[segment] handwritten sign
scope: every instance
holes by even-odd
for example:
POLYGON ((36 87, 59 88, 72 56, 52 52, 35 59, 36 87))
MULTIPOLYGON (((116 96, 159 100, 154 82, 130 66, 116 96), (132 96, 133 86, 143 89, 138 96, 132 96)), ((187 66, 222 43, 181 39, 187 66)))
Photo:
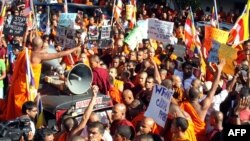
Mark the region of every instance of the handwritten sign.
POLYGON ((101 30, 101 39, 110 39, 111 26, 103 26, 101 30))
POLYGON ((167 117, 169 110, 170 103, 174 92, 171 90, 170 90, 163 86, 159 85, 155 85, 153 91, 152 96, 150 101, 149 106, 146 111, 145 114, 146 117, 150 117, 154 119, 155 122, 159 125, 164 128, 166 123, 167 117))
POLYGON ((148 20, 148 34, 149 38, 150 38, 163 42, 167 42, 172 34, 173 33, 174 23, 172 22, 161 21, 161 20, 151 18, 151 19, 148 20))
POLYGON ((227 74, 233 75, 234 73, 234 68, 235 70, 233 63, 233 62, 237 57, 237 50, 227 45, 223 44, 222 43, 219 49, 219 57, 220 59, 224 58, 226 59, 226 63, 223 69, 223 72, 227 74))
POLYGON ((12 19, 10 19, 5 23, 3 33, 7 35, 22 36, 23 36, 25 32, 27 27, 26 24, 26 17, 20 16, 12 16, 12 19))
POLYGON ((212 44, 212 48, 209 53, 208 61, 210 62, 217 63, 219 62, 218 54, 219 46, 220 48, 220 43, 216 41, 213 40, 212 44))
POLYGON ((128 47, 132 50, 134 50, 138 44, 138 43, 142 41, 142 34, 141 30, 137 25, 129 34, 125 39, 124 42, 128 44, 128 47))
POLYGON ((209 26, 205 26, 205 38, 204 45, 208 51, 212 48, 212 40, 218 41, 218 42, 222 44, 226 44, 229 34, 230 33, 225 31, 209 26))
POLYGON ((77 14, 78 13, 61 13, 61 15, 60 15, 58 24, 65 27, 73 26, 74 25, 77 14))

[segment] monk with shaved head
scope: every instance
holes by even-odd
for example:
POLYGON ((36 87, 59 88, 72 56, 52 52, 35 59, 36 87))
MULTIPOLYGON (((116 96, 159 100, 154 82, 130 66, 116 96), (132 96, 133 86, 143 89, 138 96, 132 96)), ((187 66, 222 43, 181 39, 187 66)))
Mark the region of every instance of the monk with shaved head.
POLYGON ((110 130, 111 135, 115 135, 115 131, 117 130, 117 127, 122 126, 130 126, 133 130, 133 135, 135 135, 135 129, 132 123, 126 119, 126 106, 123 104, 118 104, 114 105, 114 106, 112 110, 112 119, 113 121, 111 125, 110 130))
POLYGON ((32 93, 28 93, 26 78, 27 66, 27 62, 30 62, 30 68, 32 69, 34 81, 34 87, 32 91, 37 91, 38 87, 39 89, 39 84, 41 72, 41 66, 42 68, 41 62, 44 61, 59 58, 63 56, 65 56, 81 48, 79 47, 73 48, 66 51, 64 51, 56 53, 48 53, 43 47, 43 41, 40 37, 36 36, 32 41, 32 49, 28 51, 28 48, 24 47, 24 50, 18 54, 15 64, 14 70, 12 78, 12 83, 9 91, 8 98, 5 102, 6 102, 4 107, 2 115, 0 115, 0 119, 1 121, 14 119, 22 115, 21 109, 23 104, 27 101, 32 100, 34 100, 36 94, 32 93), (28 58, 29 60, 26 59, 28 58))

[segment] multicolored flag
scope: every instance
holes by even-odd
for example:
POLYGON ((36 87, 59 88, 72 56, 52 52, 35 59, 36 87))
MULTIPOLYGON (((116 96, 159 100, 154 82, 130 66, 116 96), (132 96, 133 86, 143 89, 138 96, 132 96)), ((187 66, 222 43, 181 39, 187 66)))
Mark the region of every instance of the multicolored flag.
POLYGON ((44 116, 43 108, 41 96, 39 95, 37 95, 37 103, 38 113, 37 117, 38 115, 37 119, 36 128, 39 128, 45 125, 46 123, 44 116))
POLYGON ((218 27, 217 15, 215 11, 214 7, 212 8, 211 21, 211 26, 216 28, 217 27, 218 27))
POLYGON ((249 20, 249 16, 250 4, 250 0, 248 0, 248 1, 247 5, 246 5, 244 10, 240 17, 238 18, 235 24, 231 30, 229 34, 228 40, 227 43, 228 44, 234 47, 240 44, 249 39, 249 23, 250 25, 249 20))
POLYGON ((131 20, 129 26, 130 28, 134 28, 134 27, 136 23, 136 16, 137 8, 137 4, 136 0, 130 0, 130 4, 133 5, 133 10, 131 20))
POLYGON ((195 27, 194 22, 193 14, 190 6, 190 10, 187 18, 185 23, 184 30, 184 39, 186 47, 190 50, 193 51, 195 50, 195 47, 199 48, 201 47, 201 43, 197 32, 195 27))
POLYGON ((122 9, 123 5, 122 0, 118 0, 117 3, 114 8, 114 17, 116 21, 121 17, 122 9))

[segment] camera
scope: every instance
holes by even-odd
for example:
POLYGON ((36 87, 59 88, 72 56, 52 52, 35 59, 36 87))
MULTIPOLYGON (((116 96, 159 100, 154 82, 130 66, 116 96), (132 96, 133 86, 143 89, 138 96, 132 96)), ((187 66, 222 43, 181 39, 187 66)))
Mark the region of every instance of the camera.
POLYGON ((22 136, 23 136, 25 141, 28 141, 28 135, 30 131, 32 131, 31 127, 30 126, 30 119, 17 119, 15 120, 8 121, 6 122, 0 123, 0 141, 3 140, 19 141, 22 136))

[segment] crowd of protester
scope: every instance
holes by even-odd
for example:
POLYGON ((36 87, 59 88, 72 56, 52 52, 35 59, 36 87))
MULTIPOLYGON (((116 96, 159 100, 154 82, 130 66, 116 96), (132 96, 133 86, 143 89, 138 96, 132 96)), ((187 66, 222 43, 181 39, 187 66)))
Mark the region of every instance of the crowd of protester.
MULTIPOLYGON (((30 30, 25 33, 24 37, 15 37, 2 34, 0 44, 0 74, 0 93, 1 101, 9 101, 11 87, 13 84, 17 90, 16 84, 11 83, 17 76, 15 74, 18 58, 26 48, 32 49, 31 63, 36 65, 45 60, 60 58, 65 70, 69 70, 79 63, 83 63, 91 68, 93 75, 92 89, 93 93, 91 100, 83 115, 80 123, 78 124, 75 118, 71 113, 65 114, 62 118, 62 130, 55 132, 45 126, 35 128, 35 118, 37 114, 37 106, 35 102, 24 100, 20 111, 12 112, 12 109, 17 109, 13 103, 1 106, 0 113, 5 114, 3 108, 8 109, 14 114, 20 116, 15 118, 27 118, 31 120, 30 125, 32 130, 28 136, 28 140, 41 141, 50 141, 54 140, 63 141, 83 141, 87 140, 92 141, 159 141, 163 140, 168 141, 221 141, 223 137, 223 128, 227 125, 249 125, 250 117, 250 104, 249 77, 248 73, 249 65, 249 59, 248 54, 243 55, 240 62, 234 63, 235 71, 234 75, 224 74, 223 69, 226 63, 225 59, 221 59, 218 64, 207 63, 206 74, 201 73, 201 56, 198 52, 191 55, 177 56, 173 53, 175 49, 173 44, 167 44, 151 39, 145 39, 139 44, 135 50, 131 50, 124 41, 132 29, 129 25, 125 15, 125 5, 119 21, 115 21, 112 27, 111 36, 112 43, 107 47, 101 48, 96 45, 89 48, 87 36, 88 27, 93 25, 101 27, 107 22, 107 16, 102 13, 98 15, 88 15, 85 13, 78 15, 75 21, 74 26, 77 31, 78 36, 76 36, 77 47, 65 50, 55 42, 59 17, 63 11, 50 11, 50 33, 46 34, 42 31, 30 30), (158 125, 152 118, 143 116, 149 104, 151 99, 153 88, 156 83, 174 91, 167 117, 167 122, 164 128, 158 125), (111 117, 110 125, 106 125, 102 123, 98 116, 93 110, 95 104, 97 93, 99 93, 110 96, 114 104, 111 117), (47 46, 54 46, 57 53, 49 56, 46 52, 47 46), (81 39, 82 35, 85 36, 84 40, 81 39), (71 58, 67 55, 71 53, 71 58)), ((164 21, 170 21, 175 23, 173 35, 177 40, 177 44, 184 45, 184 26, 188 13, 188 8, 178 11, 169 7, 168 4, 153 4, 141 3, 137 2, 137 20, 144 20, 150 18, 157 18, 164 21)), ((221 7, 218 12, 220 22, 225 22, 234 24, 240 14, 234 11, 227 13, 221 7)), ((211 8, 204 9, 198 8, 194 13, 194 21, 211 21, 211 8)), ((9 7, 6 12, 6 19, 12 15, 22 14, 19 8, 9 7)), ((99 0, 98 6, 107 6, 108 10, 112 11, 113 1, 105 0, 99 0)), ((242 44, 244 52, 250 48, 250 39, 242 44)), ((72 0, 73 2, 82 4, 93 5, 91 1, 72 0)), ((39 6, 37 12, 46 13, 46 7, 39 6)), ((203 42, 204 34, 204 29, 200 29, 199 37, 203 42)), ((5 118, 0 117, 1 120, 6 119, 13 119, 15 117, 5 118)), ((26 140, 23 136, 20 140, 26 140)), ((40 79, 40 75, 35 77, 40 79)), ((14 100, 16 96, 11 96, 14 100)), ((36 85, 40 84, 36 81, 36 85)), ((58 3, 63 2, 58 0, 58 3)))

